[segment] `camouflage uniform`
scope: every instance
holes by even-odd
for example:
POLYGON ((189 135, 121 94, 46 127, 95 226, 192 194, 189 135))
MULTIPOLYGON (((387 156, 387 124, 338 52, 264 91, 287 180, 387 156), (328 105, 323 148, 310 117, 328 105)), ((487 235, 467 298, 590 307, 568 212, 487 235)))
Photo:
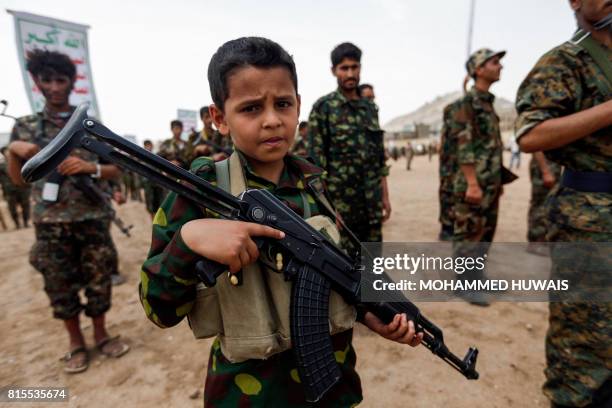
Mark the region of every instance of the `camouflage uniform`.
MULTIPOLYGON (((382 194, 381 179, 390 173, 385 164, 383 133, 379 125, 377 111, 374 103, 366 99, 348 100, 339 89, 320 98, 313 106, 309 119, 307 144, 310 156, 314 159, 316 164, 326 170, 326 180, 332 203, 346 224, 362 242, 382 242, 382 194)), ((346 234, 342 234, 342 244, 344 248, 355 250, 346 234)))
POLYGON ((178 141, 173 138, 163 141, 157 153, 161 157, 169 161, 178 161, 181 167, 185 168, 189 168, 189 164, 191 163, 193 156, 193 147, 190 142, 178 141))
POLYGON ((8 174, 6 161, 3 161, 0 165, 0 183, 3 192, 3 196, 7 202, 7 205, 12 218, 17 228, 20 227, 18 207, 21 207, 21 213, 24 226, 27 226, 30 218, 30 195, 31 191, 30 186, 19 187, 13 184, 8 174))
MULTIPOLYGON (((218 130, 214 130, 211 132, 207 132, 206 129, 202 129, 198 134, 194 133, 191 138, 191 143, 195 142, 197 136, 201 136, 202 141, 196 145, 193 146, 194 150, 198 146, 207 146, 209 151, 205 156, 211 156, 218 153, 224 153, 222 150, 205 144, 203 140, 209 141, 218 146, 224 149, 233 149, 233 145, 231 137, 222 135, 218 130)), ((194 152, 192 160, 197 157, 194 152)))
MULTIPOLYGON (((547 188, 544 184, 541 171, 537 161, 532 157, 530 164, 531 196, 528 214, 528 233, 527 237, 529 242, 545 242, 548 222, 546 209, 544 205, 547 195, 555 187, 547 188)), ((556 185, 560 179, 561 173, 561 166, 551 161, 547 161, 549 170, 557 182, 556 185)))
POLYGON ((503 147, 500 134, 499 119, 493 108, 494 95, 488 92, 482 92, 473 87, 464 97, 457 102, 448 123, 451 134, 455 136, 457 168, 453 180, 453 194, 454 216, 453 235, 454 247, 458 256, 469 256, 463 253, 465 248, 473 246, 461 243, 483 242, 492 243, 497 223, 498 205, 502 184, 502 151, 503 147), (465 202, 465 195, 467 188, 467 181, 459 166, 465 164, 474 164, 477 181, 483 193, 483 198, 479 206, 465 202))
POLYGON ((452 119, 461 107, 461 99, 448 105, 444 108, 443 119, 444 125, 441 134, 441 148, 439 158, 439 204, 440 206, 439 219, 441 225, 440 240, 451 240, 453 235, 454 213, 453 202, 454 198, 453 183, 453 179, 456 173, 460 171, 457 161, 457 148, 456 143, 457 135, 463 128, 463 124, 456 128, 452 127, 458 123, 452 119))
POLYGON ((301 136, 300 134, 296 132, 296 136, 295 141, 292 147, 291 148, 291 152, 292 154, 304 157, 308 156, 308 150, 306 144, 306 139, 302 137, 301 136))
MULTIPOLYGON (((102 204, 93 202, 77 189, 71 178, 67 177, 60 186, 57 202, 51 203, 42 200, 42 191, 47 178, 34 182, 32 189, 32 198, 34 202, 33 215, 36 239, 30 253, 30 263, 43 275, 45 290, 50 299, 54 317, 65 320, 74 317, 84 308, 87 315, 93 317, 103 315, 110 307, 112 258, 113 254, 112 243, 107 227, 110 214, 102 204), (84 307, 80 302, 78 292, 82 289, 86 291, 87 303, 84 307)), ((24 126, 14 126, 11 135, 11 141, 20 140, 45 146, 62 130, 44 111, 38 114, 26 116, 19 120, 24 126)), ((76 149, 72 154, 84 160, 95 161, 97 157, 84 150, 76 149)))
MULTIPOLYGON (((204 213, 200 208, 174 193, 170 193, 157 213, 154 221, 152 245, 141 274, 140 297, 147 316, 160 327, 175 326, 188 314, 195 300, 197 280, 194 273, 194 266, 199 257, 185 245, 178 231, 187 221, 215 215, 209 212, 204 213)), ((249 360, 239 363, 231 363, 223 355, 216 340, 210 351, 204 398, 206 407, 265 406, 278 406, 307 407, 313 405, 307 403, 300 382, 292 349, 279 353, 266 360, 249 360)), ((285 159, 286 166, 277 185, 257 176, 241 156, 248 188, 268 189, 300 216, 304 216, 302 192, 310 179, 320 176, 321 170, 303 159, 289 155, 285 159)), ((355 369, 356 355, 351 343, 352 329, 332 336, 336 359, 342 372, 342 377, 321 403, 321 406, 350 406, 362 400, 360 381, 355 369)), ((214 164, 209 158, 199 158, 192 163, 191 170, 211 183, 216 184, 214 164)), ((321 212, 313 196, 306 190, 312 216, 321 212)))
POLYGON ((155 214, 163 201, 165 196, 165 190, 161 187, 158 186, 147 179, 143 178, 142 180, 142 184, 144 192, 146 209, 151 214, 155 214))
MULTIPOLYGON (((544 392, 554 404, 579 407, 592 406, 609 406, 612 374, 612 305, 608 303, 582 302, 559 302, 550 304, 549 328, 546 339, 546 351, 547 363, 544 392)), ((577 45, 567 42, 546 53, 537 63, 520 86, 516 100, 516 106, 519 114, 516 125, 519 138, 544 121, 573 114, 600 104, 612 98, 612 91, 603 92, 597 87, 607 83, 603 72, 596 64, 590 55, 577 45)), ((560 185, 549 193, 546 203, 550 226, 547 236, 548 241, 589 242, 612 242, 612 194, 584 192, 560 185)), ((573 171, 600 172, 612 172, 612 127, 607 127, 565 146, 544 152, 548 159, 573 171)), ((597 259, 591 254, 585 254, 585 258, 598 262, 607 262, 609 274, 610 259, 597 259)), ((553 254, 553 273, 560 273, 558 258, 553 254)), ((606 49, 608 59, 612 64, 612 50, 606 49)))

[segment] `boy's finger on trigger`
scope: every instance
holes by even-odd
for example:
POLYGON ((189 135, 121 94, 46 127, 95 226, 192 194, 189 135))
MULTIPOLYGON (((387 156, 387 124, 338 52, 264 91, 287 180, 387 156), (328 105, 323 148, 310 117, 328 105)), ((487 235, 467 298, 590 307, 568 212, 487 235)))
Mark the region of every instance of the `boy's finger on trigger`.
POLYGON ((256 261, 259 257, 259 251, 257 247, 257 246, 253 240, 249 239, 247 243, 246 244, 246 250, 247 250, 252 262, 256 261))
POLYGON ((250 236, 264 236, 272 238, 281 239, 285 236, 284 232, 278 230, 268 226, 252 223, 249 229, 250 236))

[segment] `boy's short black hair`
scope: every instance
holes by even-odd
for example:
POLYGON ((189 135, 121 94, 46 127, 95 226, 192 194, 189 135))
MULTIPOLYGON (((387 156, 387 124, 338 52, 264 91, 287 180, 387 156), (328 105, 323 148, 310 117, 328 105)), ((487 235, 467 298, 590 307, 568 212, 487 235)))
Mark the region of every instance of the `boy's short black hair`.
POLYGON ((171 125, 170 127, 172 128, 176 126, 183 128, 183 123, 179 120, 172 120, 170 124, 171 125))
POLYGON ((296 68, 292 56, 277 43, 268 39, 260 37, 243 37, 224 43, 211 58, 208 68, 208 78, 211 96, 215 105, 220 109, 224 110, 224 103, 229 96, 228 81, 234 70, 245 67, 252 66, 259 68, 266 68, 283 67, 288 70, 296 92, 298 92, 298 84, 296 68))
POLYGON ((32 76, 58 74, 65 75, 73 81, 76 79, 76 67, 68 55, 53 51, 39 49, 35 49, 26 53, 26 69, 32 76))
POLYGON ((209 112, 209 107, 207 106, 202 106, 204 107, 200 108, 199 115, 200 113, 200 118, 202 118, 205 113, 208 114, 209 112))
POLYGON ((374 89, 372 85, 367 83, 366 83, 358 85, 358 88, 360 92, 364 90, 365 89, 369 89, 373 90, 374 89))
POLYGON ((308 122, 306 121, 301 121, 298 126, 299 130, 301 130, 306 127, 308 126, 308 122))
POLYGON ((143 145, 147 144, 151 144, 151 145, 153 144, 151 140, 147 139, 145 141, 144 139, 143 145))
POLYGON ((362 51, 355 45, 349 42, 345 42, 340 44, 333 49, 331 53, 331 57, 332 67, 334 67, 341 63, 345 58, 354 60, 360 62, 362 54, 362 51))

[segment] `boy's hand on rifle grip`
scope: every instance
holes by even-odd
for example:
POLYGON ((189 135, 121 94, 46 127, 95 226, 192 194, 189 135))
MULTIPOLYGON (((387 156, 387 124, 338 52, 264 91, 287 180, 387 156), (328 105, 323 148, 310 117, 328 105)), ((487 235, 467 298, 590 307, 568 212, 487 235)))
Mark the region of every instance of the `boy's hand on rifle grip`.
POLYGON ((385 325, 380 319, 371 312, 367 312, 364 317, 364 324, 370 329, 385 338, 391 340, 414 347, 418 346, 421 342, 423 337, 423 333, 416 333, 415 327, 413 321, 407 319, 405 314, 399 314, 395 315, 393 320, 389 324, 385 325))
POLYGON ((258 259, 259 251, 256 244, 251 237, 266 237, 278 239, 284 238, 285 234, 281 231, 259 224, 238 221, 217 219, 199 219, 187 222, 180 230, 181 237, 185 243, 191 250, 208 259, 228 266, 231 273, 235 273, 258 259))

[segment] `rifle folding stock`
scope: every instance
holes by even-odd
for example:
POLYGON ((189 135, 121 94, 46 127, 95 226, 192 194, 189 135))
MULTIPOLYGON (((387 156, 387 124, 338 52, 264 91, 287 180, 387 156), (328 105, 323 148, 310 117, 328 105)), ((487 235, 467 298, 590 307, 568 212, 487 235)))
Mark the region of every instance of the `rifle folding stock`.
MULTIPOLYGON (((417 307, 402 295, 392 302, 363 303, 360 299, 360 287, 363 268, 266 190, 247 190, 238 198, 214 186, 193 174, 155 155, 117 135, 93 119, 87 117, 87 105, 81 105, 54 140, 24 165, 22 173, 25 180, 32 181, 42 177, 51 171, 76 147, 84 148, 120 166, 135 172, 218 214, 224 218, 259 223, 284 231, 286 238, 268 243, 287 260, 283 272, 293 283, 290 316, 293 348, 298 365, 298 372, 308 400, 317 401, 340 379, 341 373, 335 361, 328 324, 330 289, 336 291, 349 303, 363 307, 388 324, 397 313, 405 313, 415 324, 417 331, 424 333, 423 344, 470 380, 479 378, 475 368, 478 351, 471 347, 463 360, 450 352, 444 343, 442 331, 422 315, 417 307)), ((214 284, 216 279, 227 267, 205 259, 206 264, 200 262, 196 268, 198 276, 208 285, 214 284)))

